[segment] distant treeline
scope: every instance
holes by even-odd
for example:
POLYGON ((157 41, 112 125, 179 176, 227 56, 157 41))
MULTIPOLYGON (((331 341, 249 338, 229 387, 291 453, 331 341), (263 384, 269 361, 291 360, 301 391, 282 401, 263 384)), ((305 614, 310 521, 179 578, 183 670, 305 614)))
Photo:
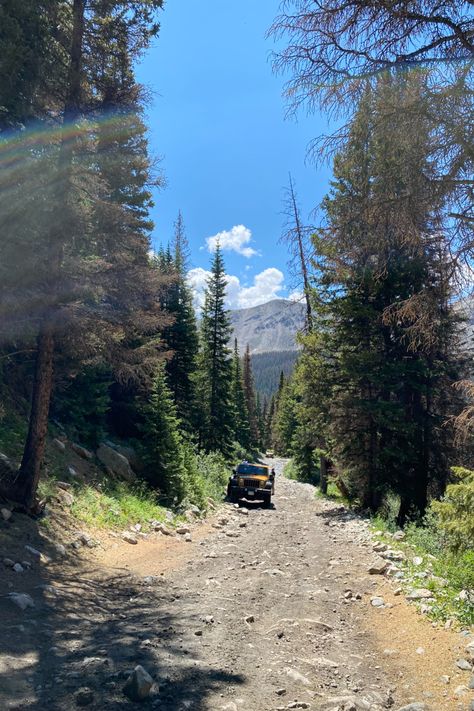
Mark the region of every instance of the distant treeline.
POLYGON ((269 399, 277 392, 282 371, 286 379, 292 374, 298 355, 298 351, 289 351, 287 350, 253 354, 251 357, 255 388, 260 397, 261 401, 269 399))

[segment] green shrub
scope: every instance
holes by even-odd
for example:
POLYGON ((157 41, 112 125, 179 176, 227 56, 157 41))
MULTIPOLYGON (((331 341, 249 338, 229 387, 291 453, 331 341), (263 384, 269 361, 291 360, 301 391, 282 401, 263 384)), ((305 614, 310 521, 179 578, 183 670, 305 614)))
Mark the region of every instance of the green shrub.
POLYGON ((461 467, 454 467, 452 470, 458 481, 448 486, 443 501, 432 503, 432 509, 437 515, 439 519, 439 526, 445 533, 448 546, 455 551, 467 551, 474 548, 474 472, 461 467))
POLYGON ((428 510, 421 524, 414 522, 407 525, 405 529, 406 539, 413 546, 423 553, 428 553, 435 556, 439 556, 444 553, 446 546, 445 537, 440 527, 440 521, 432 506, 428 510))

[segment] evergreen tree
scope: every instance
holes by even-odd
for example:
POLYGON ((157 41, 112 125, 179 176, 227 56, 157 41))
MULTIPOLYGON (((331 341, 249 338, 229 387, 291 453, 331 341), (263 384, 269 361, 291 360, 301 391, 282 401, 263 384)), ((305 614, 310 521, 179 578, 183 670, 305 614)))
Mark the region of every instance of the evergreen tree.
POLYGON ((244 396, 249 419, 250 433, 250 444, 253 449, 258 449, 260 440, 259 426, 257 406, 256 396, 253 377, 249 344, 247 344, 243 362, 243 380, 244 396))
POLYGON ((268 409, 266 414, 265 425, 264 443, 265 448, 272 448, 274 439, 273 436, 273 427, 275 411, 275 395, 272 395, 268 409))
POLYGON ((234 339, 234 350, 232 364, 232 399, 235 415, 234 425, 235 439, 247 452, 250 448, 250 429, 248 412, 245 397, 243 383, 242 368, 237 339, 234 339))
POLYGON ((283 456, 291 456, 294 454, 293 443, 293 438, 298 425, 297 408, 297 400, 293 381, 291 378, 283 384, 278 396, 278 407, 275 413, 274 426, 274 446, 277 453, 283 456))
POLYGON ((381 78, 377 92, 364 95, 345 150, 334 160, 335 179, 330 197, 325 202, 328 227, 316 242, 320 275, 318 297, 326 302, 320 312, 319 333, 306 337, 302 371, 306 378, 306 398, 321 414, 314 421, 326 420, 319 434, 325 434, 337 463, 346 474, 352 492, 364 505, 377 512, 390 489, 401 497, 399 524, 403 524, 408 515, 422 515, 426 507, 429 486, 441 486, 446 477, 449 429, 441 427, 445 415, 438 406, 451 400, 449 384, 456 371, 456 340, 453 316, 448 306, 449 290, 436 219, 439 196, 433 193, 429 179, 429 126, 419 123, 416 134, 409 129, 409 109, 414 98, 419 101, 420 79, 416 77, 399 79, 381 78), (430 308, 430 322, 420 323, 421 303, 430 308), (398 113, 393 106, 405 107, 398 113))
MULTIPOLYGON (((41 470, 53 380, 53 369, 57 345, 78 357, 81 343, 86 359, 110 357, 121 378, 131 378, 137 367, 150 374, 157 349, 134 337, 157 328, 153 313, 157 304, 148 278, 148 219, 149 197, 144 186, 149 182, 149 165, 141 120, 127 114, 139 105, 139 92, 133 80, 132 63, 159 28, 153 18, 161 0, 143 0, 124 14, 123 3, 76 0, 70 3, 48 2, 26 6, 51 39, 44 54, 44 40, 38 44, 39 74, 23 85, 32 93, 21 101, 29 107, 27 118, 36 119, 36 129, 44 128, 40 141, 31 144, 28 131, 18 131, 1 147, 21 155, 15 166, 9 195, 2 194, 1 211, 6 224, 0 249, 1 278, 0 307, 3 343, 23 328, 20 338, 36 340, 36 357, 29 428, 19 475, 6 493, 29 509, 33 506, 41 470), (113 153, 117 162, 111 171, 109 159, 113 153), (106 142, 116 143, 111 151, 104 150, 106 142), (112 107, 117 114, 105 125, 112 107), (21 263, 22 279, 15 279, 21 263), (52 130, 52 116, 58 129, 52 130)), ((24 5, 16 2, 8 7, 9 23, 23 24, 24 5)), ((11 107, 11 118, 3 113, 3 124, 16 125, 19 108, 3 95, 2 102, 11 107)))
POLYGON ((196 424, 195 379, 199 342, 192 293, 186 281, 187 263, 186 265, 187 243, 182 216, 180 212, 175 223, 174 252, 170 263, 172 267, 174 280, 167 290, 167 302, 166 307, 173 320, 172 324, 164 330, 163 337, 168 347, 171 351, 171 357, 167 360, 166 370, 168 383, 171 390, 180 420, 189 432, 193 431, 196 424))
POLYGON ((201 443, 207 451, 219 451, 226 455, 230 455, 234 433, 233 429, 232 384, 232 365, 231 352, 228 346, 231 330, 229 318, 225 308, 226 281, 224 264, 220 247, 217 245, 211 267, 211 275, 208 281, 202 315, 202 335, 201 382, 203 398, 202 402, 204 419, 201 443))
POLYGON ((186 494, 186 470, 183 446, 180 430, 180 424, 171 393, 167 385, 163 368, 159 368, 152 392, 144 411, 144 422, 141 446, 141 453, 146 469, 146 475, 152 485, 168 498, 171 503, 175 498, 180 502, 186 494))

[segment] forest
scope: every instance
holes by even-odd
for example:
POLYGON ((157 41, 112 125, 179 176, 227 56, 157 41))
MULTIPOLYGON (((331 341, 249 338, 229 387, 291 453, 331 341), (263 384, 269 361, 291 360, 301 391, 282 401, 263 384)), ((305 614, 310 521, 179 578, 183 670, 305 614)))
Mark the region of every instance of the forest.
POLYGON ((251 355, 245 342, 229 347, 231 328, 225 305, 226 269, 219 245, 213 256, 202 313, 196 314, 186 274, 190 266, 184 217, 177 214, 173 235, 161 236, 162 249, 152 251, 152 188, 161 182, 160 172, 148 147, 146 118, 147 92, 136 80, 135 64, 158 35, 162 1, 66 0, 5 0, 0 7, 0 216, 0 408, 1 494, 32 515, 41 513, 41 487, 49 473, 47 451, 51 439, 69 439, 94 452, 103 442, 133 449, 139 461, 139 477, 162 502, 205 505, 208 496, 222 490, 230 463, 271 449, 291 458, 293 476, 317 484, 324 495, 335 486, 353 505, 402 527, 435 514, 454 548, 473 548, 472 357, 459 303, 472 292, 473 160, 473 21, 471 1, 382 3, 294 0, 285 2, 269 33, 283 48, 274 55, 274 69, 285 74, 288 112, 319 111, 334 119, 335 131, 311 143, 311 158, 332 162, 332 188, 316 211, 316 225, 302 216, 293 180, 289 183, 283 239, 301 286, 307 315, 296 370, 290 378, 286 355, 270 375, 265 356, 258 365, 261 396, 256 392, 251 355))
POLYGON ((72 3, 54 0, 45 3, 6 1, 0 9, 1 99, 0 128, 2 238, 0 244, 0 391, 1 395, 0 448, 5 456, 1 492, 29 512, 40 511, 38 487, 46 476, 45 449, 51 438, 70 439, 93 451, 106 439, 113 446, 123 443, 136 449, 141 476, 162 501, 205 503, 209 487, 225 483, 227 461, 262 448, 263 426, 245 343, 229 349, 230 325, 225 306, 225 269, 220 250, 216 250, 199 325, 186 279, 188 255, 184 219, 178 214, 173 235, 164 238, 158 254, 151 251, 151 190, 161 179, 148 147, 144 113, 147 97, 134 75, 134 64, 157 34, 161 0, 132 3, 76 0, 72 3))

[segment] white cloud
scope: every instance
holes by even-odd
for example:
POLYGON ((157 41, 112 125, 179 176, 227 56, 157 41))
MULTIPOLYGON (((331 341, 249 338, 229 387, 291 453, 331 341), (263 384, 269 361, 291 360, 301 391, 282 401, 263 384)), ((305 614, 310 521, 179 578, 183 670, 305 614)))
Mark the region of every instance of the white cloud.
MULTIPOLYGON (((243 286, 237 276, 231 275, 226 275, 227 284, 226 303, 227 308, 234 309, 252 307, 269 301, 276 298, 281 298, 280 293, 284 288, 284 274, 277 268, 268 268, 254 277, 254 282, 252 286, 243 286)), ((188 272, 188 282, 193 291, 195 307, 200 310, 204 302, 204 294, 210 272, 198 266, 188 272)))
POLYGON ((210 272, 200 267, 198 267, 190 270, 187 275, 187 281, 193 292, 195 309, 199 309, 203 306, 204 300, 204 292, 207 285, 207 281, 210 276, 210 272))
POLYGON ((242 256, 249 258, 258 254, 256 250, 248 246, 252 239, 252 231, 243 225, 238 225, 233 227, 230 231, 225 230, 220 232, 213 236, 207 238, 206 243, 209 252, 214 252, 218 242, 223 251, 233 251, 242 256))
POLYGON ((288 296, 288 300, 295 302, 299 302, 303 301, 304 297, 304 293, 302 290, 296 289, 292 291, 291 291, 288 296))
POLYGON ((271 267, 266 269, 254 277, 254 282, 253 286, 247 287, 241 287, 239 294, 238 304, 238 308, 246 308, 267 302, 278 297, 284 286, 284 275, 279 269, 271 267))

